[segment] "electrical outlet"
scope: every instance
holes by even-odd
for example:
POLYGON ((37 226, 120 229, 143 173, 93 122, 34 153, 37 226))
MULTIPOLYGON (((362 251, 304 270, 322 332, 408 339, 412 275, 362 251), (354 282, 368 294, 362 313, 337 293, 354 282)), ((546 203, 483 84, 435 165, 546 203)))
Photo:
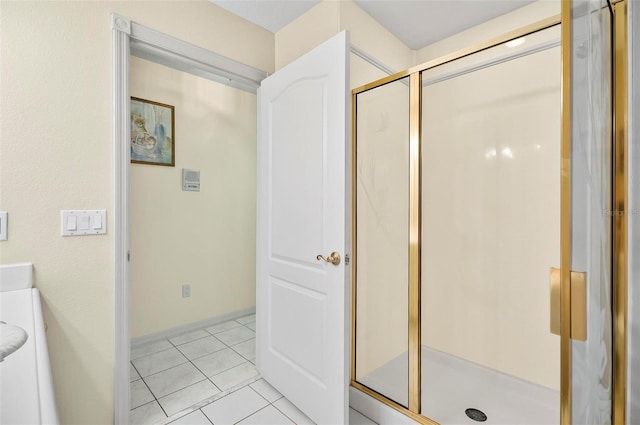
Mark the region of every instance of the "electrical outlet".
POLYGON ((190 284, 183 284, 182 287, 182 297, 185 298, 190 297, 191 295, 191 289, 190 284))

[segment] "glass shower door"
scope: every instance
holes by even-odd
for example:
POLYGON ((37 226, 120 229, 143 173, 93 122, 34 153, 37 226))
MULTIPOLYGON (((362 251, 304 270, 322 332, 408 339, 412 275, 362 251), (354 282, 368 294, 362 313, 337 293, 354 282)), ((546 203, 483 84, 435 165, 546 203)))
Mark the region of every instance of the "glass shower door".
POLYGON ((422 341, 421 413, 442 424, 465 423, 486 418, 487 423, 559 425, 560 399, 559 385, 560 363, 559 337, 549 332, 549 294, 547 284, 549 266, 559 266, 560 208, 560 27, 554 26, 423 72, 422 111, 422 341))
POLYGON ((357 97, 357 142, 355 152, 356 168, 355 184, 356 204, 356 275, 355 366, 354 377, 357 382, 403 406, 408 406, 409 359, 408 312, 408 298, 409 190, 409 95, 408 78, 404 78, 361 93, 357 97))
MULTIPOLYGON (((571 317, 572 335, 570 344, 571 378, 571 406, 565 405, 563 411, 571 408, 571 422, 578 424, 586 423, 601 424, 611 423, 612 411, 612 293, 612 197, 612 61, 611 36, 612 16, 606 0, 571 0, 570 94, 570 132, 570 226, 563 226, 563 238, 570 238, 570 248, 563 242, 564 267, 568 261, 571 271, 583 273, 584 283, 571 278, 571 317), (581 317, 574 315, 578 304, 587 311, 581 317), (576 335, 576 325, 581 325, 587 335, 576 335), (583 292, 582 299, 576 299, 576 291, 583 292)), ((565 266, 565 285, 568 271, 565 266)), ((564 403, 569 399, 563 393, 564 403)))

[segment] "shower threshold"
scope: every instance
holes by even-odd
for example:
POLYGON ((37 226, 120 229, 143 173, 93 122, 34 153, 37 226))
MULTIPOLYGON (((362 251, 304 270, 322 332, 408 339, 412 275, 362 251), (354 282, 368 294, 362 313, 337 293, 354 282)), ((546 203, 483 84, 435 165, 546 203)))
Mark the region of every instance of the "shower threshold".
MULTIPOLYGON (((527 425, 557 425, 559 421, 560 396, 558 391, 527 381, 427 347, 423 345, 421 354, 422 368, 422 411, 424 415, 444 425, 481 423, 473 420, 464 412, 468 409, 476 409, 485 414, 487 418, 482 424, 527 425)), ((403 405, 407 405, 408 369, 406 352, 357 381, 403 405)))

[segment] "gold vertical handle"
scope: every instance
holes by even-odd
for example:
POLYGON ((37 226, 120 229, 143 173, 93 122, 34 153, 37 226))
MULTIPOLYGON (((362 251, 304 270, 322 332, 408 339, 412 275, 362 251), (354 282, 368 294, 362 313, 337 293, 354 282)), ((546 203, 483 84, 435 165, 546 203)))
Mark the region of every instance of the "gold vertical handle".
POLYGON ((316 258, 318 261, 322 260, 328 263, 330 263, 334 265, 339 265, 341 261, 340 255, 336 252, 334 251, 328 256, 330 257, 325 257, 322 255, 318 254, 316 258))
MULTIPOLYGON (((586 272, 573 272, 572 270, 571 275, 571 339, 582 341, 586 341, 587 335, 586 279, 586 272)), ((550 268, 550 330, 552 334, 560 335, 560 304, 560 286, 561 278, 560 269, 554 268, 550 268)))
POLYGON ((550 332, 559 336, 561 328, 560 323, 560 285, 561 277, 559 268, 551 268, 549 276, 550 294, 550 332))

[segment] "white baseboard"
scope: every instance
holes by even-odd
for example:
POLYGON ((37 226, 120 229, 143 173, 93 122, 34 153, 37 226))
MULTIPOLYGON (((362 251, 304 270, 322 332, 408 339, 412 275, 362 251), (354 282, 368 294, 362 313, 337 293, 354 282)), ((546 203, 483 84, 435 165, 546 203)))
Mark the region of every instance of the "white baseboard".
POLYGON ((251 314, 255 314, 255 307, 240 310, 222 315, 213 317, 172 328, 158 332, 153 333, 131 339, 131 347, 133 348, 140 345, 160 340, 172 338, 181 334, 211 326, 231 320, 246 316, 251 314))

